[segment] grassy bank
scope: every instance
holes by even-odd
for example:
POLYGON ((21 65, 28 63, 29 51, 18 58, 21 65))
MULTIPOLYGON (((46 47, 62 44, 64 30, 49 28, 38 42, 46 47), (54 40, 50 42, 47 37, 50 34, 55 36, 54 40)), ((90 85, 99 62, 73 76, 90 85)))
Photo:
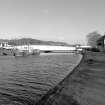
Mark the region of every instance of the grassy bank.
POLYGON ((53 89, 48 92, 37 104, 38 105, 104 105, 105 101, 105 54, 103 53, 102 53, 89 52, 85 53, 80 63, 66 78, 53 89))

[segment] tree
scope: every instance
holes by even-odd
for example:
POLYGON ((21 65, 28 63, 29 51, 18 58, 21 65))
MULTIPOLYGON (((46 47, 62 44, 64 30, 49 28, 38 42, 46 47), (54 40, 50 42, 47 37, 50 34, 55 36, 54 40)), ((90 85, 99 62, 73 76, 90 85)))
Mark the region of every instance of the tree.
POLYGON ((96 31, 89 33, 87 36, 87 45, 94 47, 96 47, 97 43, 95 42, 101 37, 101 33, 100 35, 97 31, 96 31))

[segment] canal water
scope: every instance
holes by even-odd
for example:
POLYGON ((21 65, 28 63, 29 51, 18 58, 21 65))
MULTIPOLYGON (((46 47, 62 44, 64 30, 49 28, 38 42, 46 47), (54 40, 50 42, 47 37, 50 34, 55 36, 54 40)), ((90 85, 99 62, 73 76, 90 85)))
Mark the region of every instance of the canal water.
POLYGON ((43 54, 39 56, 20 57, 4 56, 0 56, 0 105, 35 105, 36 102, 50 89, 57 85, 62 79, 68 75, 73 68, 78 64, 81 58, 81 56, 80 55, 72 54, 43 54))

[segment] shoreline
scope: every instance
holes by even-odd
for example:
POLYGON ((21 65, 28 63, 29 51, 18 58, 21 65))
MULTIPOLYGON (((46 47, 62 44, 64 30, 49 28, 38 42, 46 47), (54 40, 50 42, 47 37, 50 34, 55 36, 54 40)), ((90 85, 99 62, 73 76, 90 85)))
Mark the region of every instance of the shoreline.
POLYGON ((83 56, 81 60, 77 66, 60 82, 57 86, 50 90, 48 92, 45 96, 41 97, 43 98, 37 102, 36 105, 104 105, 105 101, 105 53, 99 52, 86 52, 83 56))
POLYGON ((58 85, 48 91, 35 105, 54 105, 52 104, 47 103, 47 99, 48 101, 50 97, 55 97, 52 95, 54 95, 60 92, 62 89, 65 83, 65 81, 67 81, 69 77, 73 74, 83 61, 84 59, 84 55, 80 55, 82 56, 80 61, 68 75, 59 83, 57 84, 58 85))

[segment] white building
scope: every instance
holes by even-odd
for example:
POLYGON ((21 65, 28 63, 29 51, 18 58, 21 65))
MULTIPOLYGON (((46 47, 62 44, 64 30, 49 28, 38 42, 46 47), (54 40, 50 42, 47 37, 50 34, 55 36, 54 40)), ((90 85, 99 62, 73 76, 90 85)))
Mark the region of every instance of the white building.
POLYGON ((73 51, 77 49, 75 47, 67 46, 58 46, 44 45, 23 45, 21 46, 16 46, 14 47, 20 50, 27 50, 31 51, 37 49, 41 50, 42 51, 73 51))

